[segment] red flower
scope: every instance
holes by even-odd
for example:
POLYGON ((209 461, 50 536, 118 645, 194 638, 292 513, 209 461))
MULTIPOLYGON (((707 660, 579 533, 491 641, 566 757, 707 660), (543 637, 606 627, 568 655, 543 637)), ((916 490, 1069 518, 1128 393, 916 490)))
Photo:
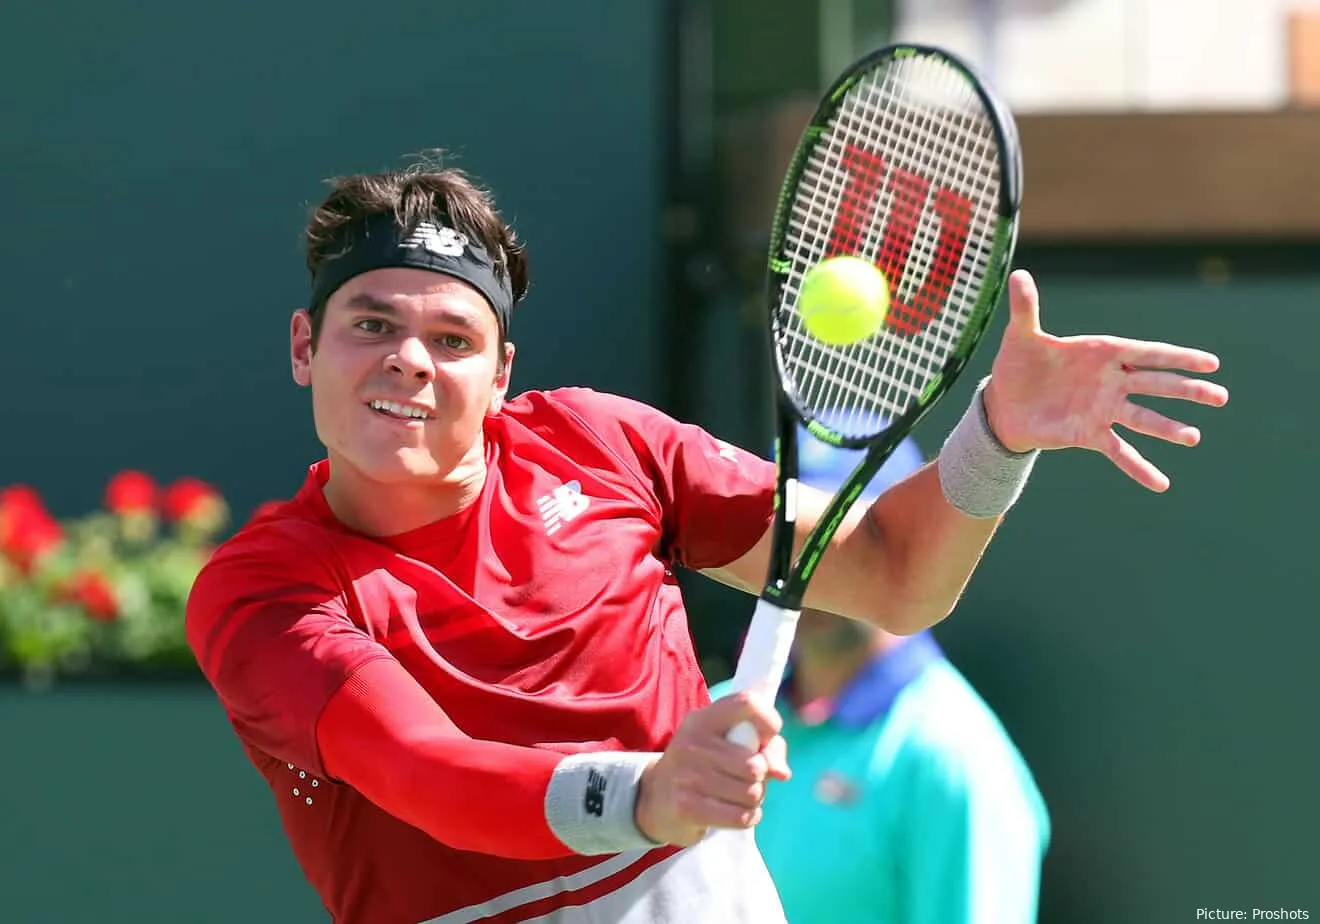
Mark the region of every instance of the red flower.
POLYGON ((184 477, 177 480, 165 489, 162 502, 166 515, 170 520, 198 523, 223 517, 226 508, 222 496, 213 486, 196 478, 184 477))
POLYGON ((37 491, 30 486, 19 484, 0 489, 0 511, 18 508, 34 508, 44 510, 44 505, 37 491))
POLYGON ((104 507, 119 516, 126 516, 153 512, 156 505, 157 485, 152 477, 140 471, 126 470, 115 475, 107 485, 104 500, 104 507))
POLYGON ((60 585, 56 592, 56 600, 78 604, 94 619, 107 622, 115 620, 120 615, 114 587, 104 575, 94 571, 81 571, 74 574, 60 585))
POLYGON ((0 552, 7 556, 24 573, 31 572, 39 559, 59 546, 63 540, 62 526, 48 513, 36 490, 24 485, 16 485, 0 490, 0 552))

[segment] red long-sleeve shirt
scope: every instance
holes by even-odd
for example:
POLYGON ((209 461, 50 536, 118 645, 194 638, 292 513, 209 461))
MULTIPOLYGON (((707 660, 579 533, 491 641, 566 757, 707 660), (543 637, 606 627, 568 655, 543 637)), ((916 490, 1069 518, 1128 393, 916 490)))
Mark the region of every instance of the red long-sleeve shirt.
POLYGON ((774 893, 749 835, 724 837, 685 851, 666 848, 608 857, 574 855, 552 834, 543 815, 546 783, 561 754, 584 750, 661 751, 686 713, 710 701, 693 651, 673 567, 718 567, 743 555, 766 530, 772 513, 774 466, 635 402, 580 388, 520 395, 486 423, 488 478, 478 501, 455 516, 385 540, 354 533, 335 520, 322 495, 328 463, 317 463, 294 500, 246 527, 220 548, 197 580, 188 605, 188 639, 254 765, 272 787, 292 849, 335 920, 347 924, 521 920, 565 908, 563 921, 604 901, 649 914, 631 892, 646 890, 658 908, 693 901, 725 920, 758 919, 756 891, 774 893))

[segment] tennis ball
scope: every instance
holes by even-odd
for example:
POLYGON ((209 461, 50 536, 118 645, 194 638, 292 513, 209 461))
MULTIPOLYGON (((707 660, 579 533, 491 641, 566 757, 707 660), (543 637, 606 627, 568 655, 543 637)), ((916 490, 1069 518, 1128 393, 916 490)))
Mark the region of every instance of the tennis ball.
POLYGON ((818 340, 833 346, 846 346, 871 337, 879 331, 885 320, 889 306, 890 294, 888 281, 881 270, 865 259, 853 256, 838 256, 821 261, 805 274, 799 293, 798 309, 807 331, 818 340))

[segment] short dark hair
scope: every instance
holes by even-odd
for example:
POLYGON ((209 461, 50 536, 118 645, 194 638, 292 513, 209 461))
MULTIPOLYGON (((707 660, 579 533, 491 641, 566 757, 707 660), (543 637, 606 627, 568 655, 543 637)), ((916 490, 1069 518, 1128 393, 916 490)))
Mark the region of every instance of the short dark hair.
MULTIPOLYGON (((443 217, 457 230, 479 240, 509 281, 515 305, 525 297, 530 279, 526 249, 495 207, 492 195, 461 169, 444 165, 442 150, 425 151, 417 161, 402 169, 337 177, 329 180, 330 192, 314 209, 303 233, 307 270, 312 280, 324 261, 344 251, 356 226, 375 216, 392 213, 400 228, 411 231, 421 221, 443 217)), ((311 307, 312 347, 318 339, 323 315, 319 306, 311 307)), ((505 335, 501 334, 501 362, 505 335)))

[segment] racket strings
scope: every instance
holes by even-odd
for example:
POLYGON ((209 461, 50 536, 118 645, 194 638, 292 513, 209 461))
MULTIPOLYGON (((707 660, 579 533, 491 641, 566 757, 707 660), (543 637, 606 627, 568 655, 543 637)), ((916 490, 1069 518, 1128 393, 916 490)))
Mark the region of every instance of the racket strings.
POLYGON ((782 288, 776 338, 782 366, 800 407, 844 437, 873 436, 918 401, 942 370, 976 312, 981 287, 988 275, 998 221, 1000 162, 994 125, 965 75, 937 58, 912 57, 893 60, 854 84, 808 158, 790 207, 784 250, 790 266, 782 288), (861 343, 838 347, 819 342, 806 329, 796 307, 803 277, 819 260, 841 254, 863 256, 882 268, 893 287, 889 318, 880 332, 861 343))

